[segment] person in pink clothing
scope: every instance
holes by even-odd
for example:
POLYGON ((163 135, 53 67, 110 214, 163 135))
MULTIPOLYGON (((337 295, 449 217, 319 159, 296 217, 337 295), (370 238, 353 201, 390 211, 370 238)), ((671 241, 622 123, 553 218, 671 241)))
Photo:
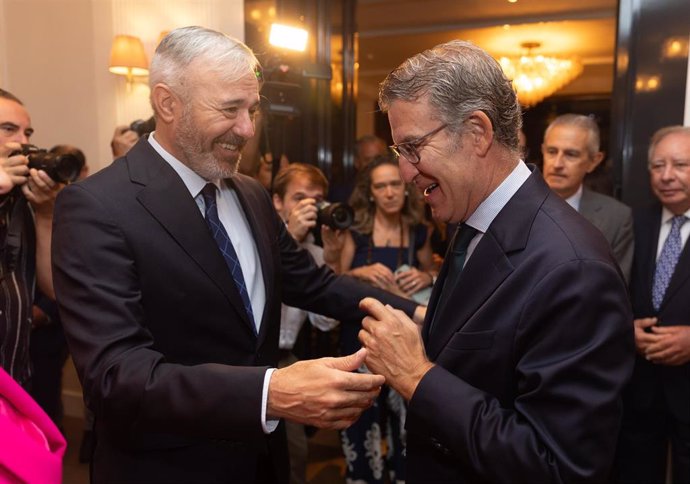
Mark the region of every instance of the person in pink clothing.
POLYGON ((62 462, 66 446, 65 440, 53 422, 21 386, 0 367, 0 438, 0 484, 58 484, 62 482, 62 462))

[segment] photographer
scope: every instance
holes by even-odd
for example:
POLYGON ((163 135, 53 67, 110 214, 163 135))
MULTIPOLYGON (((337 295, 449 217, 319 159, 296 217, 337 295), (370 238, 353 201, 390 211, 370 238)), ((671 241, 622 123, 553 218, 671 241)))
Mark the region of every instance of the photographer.
POLYGON ((35 285, 50 298, 54 298, 50 260, 53 204, 61 185, 51 179, 45 171, 30 167, 28 157, 20 154, 12 154, 21 149, 21 144, 28 143, 33 131, 29 114, 20 100, 10 93, 0 89, 0 165, 9 177, 10 184, 0 185, 10 189, 0 195, 0 269, 1 273, 0 310, 0 364, 20 385, 27 386, 30 380, 29 339, 32 318, 31 314, 35 285))
POLYGON ((146 120, 137 119, 129 125, 116 126, 111 143, 111 150, 114 158, 118 158, 124 156, 139 139, 142 136, 155 130, 155 118, 153 117, 146 120))

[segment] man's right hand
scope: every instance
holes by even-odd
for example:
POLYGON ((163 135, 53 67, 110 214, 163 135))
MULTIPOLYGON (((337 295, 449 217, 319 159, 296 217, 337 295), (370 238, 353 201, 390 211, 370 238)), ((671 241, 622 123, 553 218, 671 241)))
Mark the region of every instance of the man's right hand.
POLYGON ((651 333, 652 332, 646 330, 657 324, 657 318, 641 318, 634 320, 634 331, 635 343, 637 351, 641 356, 646 357, 646 355, 649 345, 658 340, 658 336, 651 333))
POLYGON ((364 348, 353 354, 338 358, 325 358, 299 361, 285 368, 275 370, 272 375, 268 389, 267 417, 271 419, 283 418, 297 422, 322 428, 335 429, 344 429, 356 421, 364 410, 372 405, 379 393, 386 379, 379 375, 351 373, 363 364, 367 354, 364 348))
MULTIPOLYGON (((9 178, 11 185, 7 191, 8 192, 15 186, 26 184, 29 175, 28 158, 23 155, 19 155, 9 156, 10 153, 21 149, 21 144, 14 142, 10 142, 0 147, 0 166, 9 178)), ((6 188, 4 185, 2 189, 6 188)), ((2 193, 7 193, 3 191, 2 193)))
POLYGON ((299 201, 291 211, 288 217, 287 226, 288 230, 294 239, 301 243, 304 240, 309 230, 316 226, 318 213, 316 205, 316 200, 312 198, 306 198, 299 201))

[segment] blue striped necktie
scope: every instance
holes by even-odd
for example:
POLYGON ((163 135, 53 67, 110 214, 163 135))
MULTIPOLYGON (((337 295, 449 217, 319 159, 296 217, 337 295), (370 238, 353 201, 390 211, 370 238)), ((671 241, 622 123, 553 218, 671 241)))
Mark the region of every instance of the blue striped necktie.
POLYGON ((671 219, 672 224, 670 232, 664 243, 662 250, 657 261, 654 277, 652 292, 652 300, 654 309, 658 311, 660 307, 681 253, 683 247, 680 230, 682 226, 688 219, 683 215, 678 215, 671 219))
POLYGON ((213 237, 219 248, 231 273, 253 327, 256 333, 255 322, 251 303, 239 260, 237 254, 227 233, 219 218, 218 213, 216 199, 216 186, 212 183, 208 183, 201 192, 205 203, 205 218, 213 237))

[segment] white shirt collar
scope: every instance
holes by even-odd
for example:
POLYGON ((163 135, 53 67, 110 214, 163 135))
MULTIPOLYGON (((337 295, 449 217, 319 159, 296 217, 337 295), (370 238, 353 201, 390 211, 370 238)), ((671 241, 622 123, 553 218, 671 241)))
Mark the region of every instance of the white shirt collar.
MULTIPOLYGON (((203 178, 186 165, 177 159, 171 154, 163 148, 155 138, 155 132, 151 132, 148 137, 148 141, 154 149, 178 174, 194 199, 197 197, 208 181, 203 178)), ((220 189, 221 187, 218 179, 211 181, 220 189)))
MULTIPOLYGON (((664 206, 662 206, 662 213, 661 222, 662 226, 668 223, 675 216, 669 209, 664 206)), ((689 210, 684 213, 684 214, 689 220, 690 218, 690 210, 689 210)))
POLYGON ((532 173, 521 159, 513 170, 503 181, 477 208, 465 222, 482 233, 486 232, 492 222, 501 210, 529 177, 532 173))
POLYGON ((581 184, 578 189, 572 196, 565 199, 566 202, 577 211, 579 211, 579 208, 582 196, 583 190, 583 185, 581 184))

